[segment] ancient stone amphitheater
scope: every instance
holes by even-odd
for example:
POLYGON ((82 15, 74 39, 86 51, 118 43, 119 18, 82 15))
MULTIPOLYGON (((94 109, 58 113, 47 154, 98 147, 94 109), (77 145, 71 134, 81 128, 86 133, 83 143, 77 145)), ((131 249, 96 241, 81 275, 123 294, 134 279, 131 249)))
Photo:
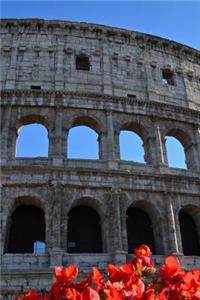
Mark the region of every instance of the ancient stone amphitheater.
POLYGON ((2 299, 11 299, 21 290, 26 290, 31 286, 41 290, 49 287, 52 281, 52 273, 55 265, 77 264, 83 272, 87 272, 93 264, 102 270, 108 262, 122 263, 129 259, 132 249, 142 242, 148 244, 153 251, 157 266, 161 263, 166 255, 173 253, 179 257, 184 269, 200 268, 200 52, 187 46, 161 38, 142 33, 93 24, 35 19, 3 19, 1 23, 1 156, 2 184, 1 203, 1 247, 2 299), (48 157, 16 157, 15 153, 17 137, 21 126, 35 123, 43 125, 48 130, 48 157), (98 134, 99 159, 71 159, 67 157, 67 137, 71 128, 84 125, 92 129, 98 134), (122 160, 120 156, 120 148, 119 135, 122 130, 133 131, 142 138, 145 155, 144 163, 122 160), (187 168, 183 169, 169 167, 167 158, 166 136, 175 137, 184 147, 187 168), (37 251, 37 243, 43 246, 37 251))

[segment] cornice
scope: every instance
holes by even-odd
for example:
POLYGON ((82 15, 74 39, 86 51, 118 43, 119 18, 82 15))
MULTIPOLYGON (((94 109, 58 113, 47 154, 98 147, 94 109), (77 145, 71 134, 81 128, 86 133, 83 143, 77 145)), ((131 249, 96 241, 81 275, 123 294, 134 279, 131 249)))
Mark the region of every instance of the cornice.
POLYGON ((69 35, 82 36, 95 39, 102 40, 106 40, 109 42, 120 44, 138 45, 144 49, 150 49, 152 48, 161 50, 164 52, 170 51, 172 55, 183 56, 189 59, 189 58, 193 58, 195 62, 200 63, 200 51, 186 45, 164 38, 140 32, 134 31, 108 26, 102 25, 83 22, 76 22, 57 20, 31 19, 0 19, 0 24, 3 33, 7 33, 11 32, 14 34, 18 34, 27 33, 31 34, 38 33, 42 34, 69 35))
MULTIPOLYGON (((30 165, 24 166, 7 166, 5 165, 1 167, 2 172, 2 176, 11 173, 15 174, 19 173, 28 174, 44 174, 51 175, 52 173, 57 176, 59 175, 61 176, 65 175, 72 176, 70 175, 88 176, 92 177, 97 176, 104 178, 105 177, 113 177, 117 178, 122 177, 130 178, 136 180, 144 180, 142 179, 148 180, 154 182, 162 181, 167 182, 178 182, 181 184, 185 183, 196 184, 200 185, 200 174, 196 172, 191 175, 191 173, 187 174, 170 174, 157 171, 158 172, 151 172, 153 169, 144 171, 146 167, 145 165, 144 170, 138 171, 135 170, 131 172, 127 172, 126 170, 118 169, 119 170, 104 168, 100 169, 95 167, 93 168, 77 168, 77 166, 73 167, 60 167, 50 166, 40 167, 32 165, 30 170, 30 165)), ((10 182, 11 186, 14 182, 10 182)), ((2 185, 3 183, 3 176, 2 178, 2 185)), ((31 185, 31 182, 27 183, 31 185)), ((40 181, 39 184, 43 184, 40 181)), ((107 186, 102 186, 103 188, 107 186)), ((9 180, 5 182, 9 182, 9 180)))
MULTIPOLYGON (((89 93, 76 92, 64 91, 57 91, 41 90, 37 91, 27 90, 1 90, 1 106, 33 106, 30 101, 26 101, 23 99, 22 103, 18 103, 21 98, 31 98, 34 100, 38 98, 44 99, 43 103, 37 106, 44 107, 58 107, 63 108, 71 106, 64 103, 65 98, 70 98, 71 100, 80 99, 84 99, 94 101, 96 100, 101 101, 107 106, 109 110, 113 110, 108 104, 108 100, 109 101, 114 104, 131 105, 139 107, 147 110, 152 109, 156 111, 167 111, 168 113, 173 112, 171 113, 181 114, 195 118, 200 122, 200 111, 188 108, 170 104, 154 101, 145 101, 137 99, 132 98, 109 95, 105 94, 89 93), (11 102, 11 97, 14 97, 11 102), (51 104, 49 101, 51 98, 51 104)), ((168 115, 168 119, 171 117, 168 115)), ((113 111, 115 111, 114 107, 113 111)))

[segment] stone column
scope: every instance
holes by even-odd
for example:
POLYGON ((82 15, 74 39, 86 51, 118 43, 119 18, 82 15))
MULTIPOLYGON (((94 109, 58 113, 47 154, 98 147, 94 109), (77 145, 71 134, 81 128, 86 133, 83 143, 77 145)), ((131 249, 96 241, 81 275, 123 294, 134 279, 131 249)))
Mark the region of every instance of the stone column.
POLYGON ((0 238, 0 256, 2 261, 2 257, 5 247, 6 239, 8 236, 6 237, 6 233, 8 235, 8 233, 6 232, 7 226, 6 226, 9 222, 9 216, 5 214, 4 209, 3 209, 5 204, 6 194, 3 187, 1 185, 0 188, 0 196, 1 200, 0 215, 0 229, 1 233, 0 238), (2 202, 4 202, 4 206, 3 204, 2 202))
MULTIPOLYGON (((63 154, 63 135, 62 114, 63 116, 62 108, 59 104, 58 102, 55 111, 55 127, 51 128, 49 135, 49 144, 50 142, 49 149, 49 157, 52 157, 53 161, 53 165, 58 166, 62 166, 63 162, 63 158, 66 156, 64 152, 63 154)), ((54 100, 57 101, 57 99, 54 100)), ((65 142, 66 144, 66 139, 65 142)))
POLYGON ((166 204, 166 208, 167 215, 166 226, 168 230, 168 236, 166 236, 166 239, 167 245, 165 245, 165 250, 166 254, 181 255, 179 248, 177 232, 176 217, 175 217, 173 201, 173 197, 171 193, 165 192, 164 195, 164 200, 166 204))
POLYGON ((50 260, 50 267, 54 267, 53 268, 57 265, 62 265, 62 258, 64 250, 61 247, 61 206, 63 194, 63 188, 61 184, 56 180, 51 180, 50 183, 50 189, 51 193, 50 200, 50 204, 51 210, 50 208, 51 224, 51 239, 50 260))
POLYGON ((103 93, 106 94, 113 94, 112 82, 111 71, 111 64, 109 54, 109 48, 104 42, 103 49, 103 58, 102 56, 103 64, 102 79, 103 89, 103 93))
POLYGON ((110 228, 112 243, 112 247, 111 251, 113 252, 114 260, 116 264, 120 264, 125 263, 126 259, 126 253, 123 251, 122 238, 121 218, 120 205, 121 191, 115 188, 111 190, 110 197, 110 210, 111 208, 110 217, 110 228))
POLYGON ((15 89, 16 74, 17 66, 17 57, 18 52, 17 45, 14 44, 12 47, 11 57, 10 64, 7 75, 6 83, 5 88, 8 89, 15 89))
POLYGON ((110 110, 108 110, 106 114, 107 120, 107 134, 106 134, 104 150, 106 149, 106 153, 105 157, 106 157, 108 161, 109 167, 113 168, 117 168, 118 166, 118 158, 117 156, 119 144, 118 142, 116 146, 116 134, 114 130, 113 122, 113 118, 112 111, 110 110))
POLYGON ((200 170, 200 128, 199 126, 195 126, 194 131, 195 142, 194 145, 195 156, 196 164, 196 168, 199 172, 200 170))
POLYGON ((159 118, 158 120, 154 118, 153 120, 154 124, 155 139, 153 140, 154 146, 153 160, 156 166, 166 167, 167 165, 167 157, 165 143, 165 137, 162 137, 159 122, 159 118))
POLYGON ((1 141, 1 157, 0 157, 2 164, 8 158, 9 144, 9 142, 8 144, 10 133, 9 135, 10 128, 11 112, 12 114, 11 106, 9 106, 5 108, 2 110, 2 116, 3 120, 2 124, 1 141))
MULTIPOLYGON (((152 73, 152 66, 151 66, 147 64, 145 67, 146 74, 147 86, 147 92, 149 101, 155 101, 157 100, 157 96, 155 88, 155 81, 153 80, 152 73)), ((154 69, 156 68, 155 66, 154 69)))
POLYGON ((64 88, 64 72, 63 68, 64 64, 64 43, 60 41, 58 42, 57 43, 57 61, 56 65, 55 82, 55 89, 58 90, 63 90, 64 88))

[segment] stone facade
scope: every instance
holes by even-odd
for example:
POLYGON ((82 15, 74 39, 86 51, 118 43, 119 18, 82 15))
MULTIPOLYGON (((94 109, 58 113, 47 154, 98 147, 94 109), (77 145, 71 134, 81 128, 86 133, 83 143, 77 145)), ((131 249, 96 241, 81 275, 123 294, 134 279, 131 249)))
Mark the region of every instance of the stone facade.
POLYGON ((126 214, 129 207, 137 207, 145 211, 150 217, 154 231, 156 255, 154 257, 158 266, 163 260, 165 255, 173 253, 179 257, 184 268, 200 268, 200 256, 184 256, 179 221, 179 212, 183 209, 194 219, 200 240, 200 53, 195 49, 161 38, 141 33, 92 24, 60 21, 30 20, 1 20, 1 168, 2 172, 1 213, 1 225, 2 299, 10 299, 21 289, 25 290, 32 286, 41 289, 50 287, 52 279, 52 271, 55 265, 77 264, 84 273, 94 264, 103 269, 108 262, 122 263, 129 259, 126 222, 126 214), (45 254, 13 254, 6 251, 10 219, 14 210, 22 204, 34 205, 44 210, 46 227, 45 237, 46 249, 45 254), (102 253, 89 254, 85 253, 77 254, 67 253, 67 232, 69 210, 79 205, 85 205, 93 208, 100 215, 102 232, 102 253), (49 145, 48 158, 15 158, 17 131, 23 124, 42 123, 48 130, 49 145), (96 131, 99 137, 99 160, 67 159, 67 141, 68 130, 77 125, 87 125, 96 131), (145 164, 120 160, 119 135, 121 129, 133 130, 142 137, 145 153, 145 164), (181 142, 185 150, 187 170, 168 167, 165 139, 166 135, 174 136, 181 142), (89 58, 89 70, 78 70, 75 65, 78 54, 89 58), (174 81, 168 83, 168 77, 174 81), (164 70, 168 72, 165 77, 164 70))

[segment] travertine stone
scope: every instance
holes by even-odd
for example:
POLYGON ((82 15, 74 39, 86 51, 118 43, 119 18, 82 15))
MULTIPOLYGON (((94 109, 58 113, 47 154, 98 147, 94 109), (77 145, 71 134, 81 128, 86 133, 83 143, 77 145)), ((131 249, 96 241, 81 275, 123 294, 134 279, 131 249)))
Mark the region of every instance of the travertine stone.
POLYGON ((13 20, 1 20, 1 95, 1 229, 2 299, 11 300, 22 288, 26 290, 31 286, 38 289, 49 288, 52 281, 52 268, 56 265, 76 264, 80 267, 82 276, 94 265, 102 269, 110 262, 119 264, 131 259, 128 250, 126 222, 126 211, 132 205, 144 210, 151 219, 155 237, 156 265, 160 265, 166 255, 173 253, 179 257, 185 269, 200 268, 200 257, 184 257, 183 253, 178 215, 181 208, 185 208, 192 216, 197 227, 200 241, 200 54, 198 50, 158 37, 132 31, 93 24, 59 21, 48 21, 36 19, 13 20), (27 254, 6 254, 6 249, 12 213, 17 206, 26 203, 40 207, 45 212, 46 234, 46 253, 41 255, 27 254), (68 254, 67 249, 68 212, 75 206, 80 204, 87 205, 95 209, 101 220, 103 253, 96 254, 68 254), (48 132, 49 144, 48 157, 22 158, 15 158, 16 141, 19 127, 31 123, 39 123, 45 126, 48 132), (99 149, 99 160, 69 159, 67 155, 67 137, 71 127, 84 124, 95 130, 98 135, 99 149), (119 134, 121 129, 134 131, 142 137, 146 164, 120 160, 119 134), (177 137, 184 146, 188 170, 168 168, 165 138, 169 134, 177 137), (88 55, 90 62, 90 71, 76 70, 76 56, 80 54, 88 55), (174 85, 162 83, 162 70, 168 68, 173 74, 174 85))

